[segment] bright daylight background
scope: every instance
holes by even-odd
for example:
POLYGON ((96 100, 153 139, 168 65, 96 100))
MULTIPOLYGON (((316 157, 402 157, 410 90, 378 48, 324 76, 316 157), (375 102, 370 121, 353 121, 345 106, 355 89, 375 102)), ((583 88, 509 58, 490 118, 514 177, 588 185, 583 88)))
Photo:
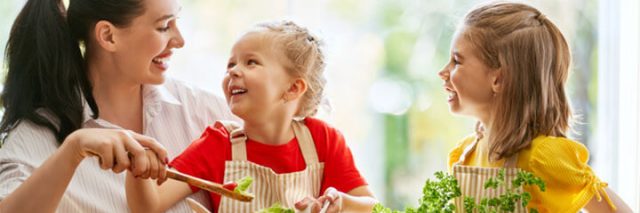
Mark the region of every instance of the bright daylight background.
MULTIPOLYGON (((448 59, 450 40, 456 24, 470 7, 482 1, 449 0, 325 0, 305 1, 283 0, 189 0, 180 2, 184 6, 178 23, 188 44, 174 55, 169 75, 221 95, 220 85, 230 48, 237 37, 254 24, 266 20, 291 19, 315 32, 325 40, 328 65, 326 72, 328 82, 326 95, 331 103, 331 110, 323 110, 319 116, 341 130, 353 151, 357 165, 370 184, 376 196, 388 206, 399 209, 406 205, 416 205, 425 180, 439 170, 446 170, 447 153, 460 139, 472 132, 473 119, 453 116, 448 112, 446 97, 437 74, 448 59)), ((569 41, 573 52, 573 68, 568 92, 580 122, 575 127, 578 133, 572 136, 588 146, 592 153, 590 162, 602 178, 607 181, 636 211, 640 211, 639 135, 640 109, 639 45, 640 7, 637 0, 537 0, 527 2, 543 11, 562 31, 569 41)), ((0 41, 3 55, 11 24, 25 0, 3 0, 0 4, 0 41)))

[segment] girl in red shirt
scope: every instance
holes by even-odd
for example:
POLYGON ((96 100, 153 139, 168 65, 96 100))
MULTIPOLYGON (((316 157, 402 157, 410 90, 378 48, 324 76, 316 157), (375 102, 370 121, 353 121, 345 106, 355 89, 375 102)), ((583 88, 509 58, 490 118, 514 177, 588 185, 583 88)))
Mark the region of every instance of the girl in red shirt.
MULTIPOLYGON (((215 182, 223 183, 249 176, 255 180, 247 192, 254 194, 255 199, 247 203, 237 201, 211 193, 212 208, 220 212, 254 212, 278 203, 286 207, 301 210, 310 208, 312 212, 318 212, 324 203, 329 203, 328 212, 350 211, 371 212, 373 205, 377 202, 354 164, 352 155, 341 133, 320 120, 313 118, 322 97, 325 80, 322 76, 325 64, 320 41, 306 29, 290 21, 260 24, 253 30, 243 35, 234 45, 227 67, 227 72, 222 84, 225 96, 232 112, 245 122, 242 126, 226 122, 219 122, 207 128, 201 137, 169 164, 180 172, 215 182)), ((164 211, 199 189, 182 182, 171 180, 157 187, 150 180, 138 179, 128 173, 126 185, 128 203, 133 212, 150 212, 164 211)), ((160 162, 148 171, 160 173, 159 184, 164 180, 164 163, 160 162)))

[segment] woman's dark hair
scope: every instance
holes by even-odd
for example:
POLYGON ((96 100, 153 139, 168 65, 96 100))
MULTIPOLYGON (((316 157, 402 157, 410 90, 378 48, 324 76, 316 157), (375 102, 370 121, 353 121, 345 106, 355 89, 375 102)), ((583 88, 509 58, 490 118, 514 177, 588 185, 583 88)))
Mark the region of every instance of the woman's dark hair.
POLYGON ((126 27, 132 19, 140 15, 144 12, 143 0, 71 0, 67 12, 61 0, 28 0, 17 17, 12 27, 6 47, 6 58, 8 71, 4 88, 0 97, 5 111, 0 126, 0 132, 7 133, 15 127, 23 120, 28 120, 36 124, 47 128, 54 132, 59 144, 72 132, 82 127, 83 117, 83 97, 93 111, 93 117, 97 119, 99 111, 92 95, 92 88, 89 80, 85 62, 80 47, 81 43, 89 44, 90 33, 98 21, 105 20, 119 27, 126 27))

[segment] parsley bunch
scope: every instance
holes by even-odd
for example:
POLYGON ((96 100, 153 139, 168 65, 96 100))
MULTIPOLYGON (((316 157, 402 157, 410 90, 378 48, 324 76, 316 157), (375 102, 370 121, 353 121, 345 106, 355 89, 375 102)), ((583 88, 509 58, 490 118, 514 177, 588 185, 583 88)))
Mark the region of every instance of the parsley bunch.
MULTIPOLYGON (((514 212, 519 201, 522 207, 526 207, 531 199, 531 194, 518 188, 521 186, 537 186, 541 191, 545 191, 546 187, 544 182, 538 177, 527 171, 519 171, 515 179, 511 181, 511 185, 506 184, 505 174, 505 170, 501 169, 496 177, 489 178, 484 184, 484 189, 496 189, 501 186, 505 186, 507 192, 499 196, 492 198, 482 198, 480 204, 476 204, 474 197, 465 197, 464 199, 465 213, 473 213, 474 209, 481 213, 514 212)), ((537 209, 531 208, 530 212, 534 213, 538 212, 537 209)))
MULTIPOLYGON (((450 213, 455 212, 455 205, 451 201, 455 198, 460 196, 461 192, 456 178, 441 171, 434 173, 436 179, 435 181, 428 179, 423 188, 423 195, 419 200, 420 206, 417 208, 408 207, 404 212, 409 213, 430 213, 434 212, 443 213, 450 213)), ((380 204, 375 205, 373 211, 375 213, 402 213, 402 211, 393 210, 386 208, 380 204)))
MULTIPOLYGON (((519 171, 516 178, 512 181, 510 185, 506 185, 505 170, 501 169, 496 177, 492 177, 484 183, 484 189, 495 189, 501 186, 506 186, 507 193, 494 198, 482 198, 480 204, 476 204, 474 197, 464 197, 465 213, 471 213, 475 210, 480 213, 514 212, 519 202, 525 208, 531 199, 530 193, 517 189, 521 186, 537 186, 541 191, 545 191, 545 183, 538 177, 529 172, 523 171, 519 171)), ((408 207, 403 211, 394 210, 387 208, 380 204, 374 206, 373 213, 451 213, 456 211, 453 199, 461 196, 461 192, 457 180, 452 175, 448 175, 441 171, 435 173, 436 181, 427 180, 423 189, 423 196, 419 200, 419 208, 408 207)), ((537 212, 537 209, 530 209, 530 212, 537 212)))

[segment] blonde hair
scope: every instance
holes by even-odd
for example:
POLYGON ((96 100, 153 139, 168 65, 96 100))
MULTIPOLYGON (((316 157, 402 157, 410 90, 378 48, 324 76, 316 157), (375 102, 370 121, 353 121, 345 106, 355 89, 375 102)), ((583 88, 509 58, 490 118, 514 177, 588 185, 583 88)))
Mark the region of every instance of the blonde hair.
MULTIPOLYGON (((543 135, 565 137, 570 128, 571 111, 565 92, 565 86, 568 76, 570 61, 570 50, 564 37, 557 27, 538 10, 525 4, 515 3, 495 2, 472 9, 465 17, 463 26, 465 38, 472 43, 481 59, 487 66, 501 70, 502 90, 497 93, 495 99, 495 107, 492 115, 488 138, 490 155, 490 160, 497 160, 508 157, 529 146, 532 140, 539 135, 543 135)), ((478 128, 477 132, 482 132, 482 128, 478 128)))
POLYGON ((285 57, 284 66, 288 73, 293 76, 303 78, 307 83, 307 90, 303 96, 298 109, 295 115, 297 117, 304 117, 316 115, 319 106, 323 99, 323 92, 326 81, 323 75, 325 65, 325 57, 322 50, 323 42, 305 28, 298 25, 291 21, 280 21, 278 22, 269 22, 258 24, 253 32, 268 32, 274 43, 273 47, 282 53, 285 57))

